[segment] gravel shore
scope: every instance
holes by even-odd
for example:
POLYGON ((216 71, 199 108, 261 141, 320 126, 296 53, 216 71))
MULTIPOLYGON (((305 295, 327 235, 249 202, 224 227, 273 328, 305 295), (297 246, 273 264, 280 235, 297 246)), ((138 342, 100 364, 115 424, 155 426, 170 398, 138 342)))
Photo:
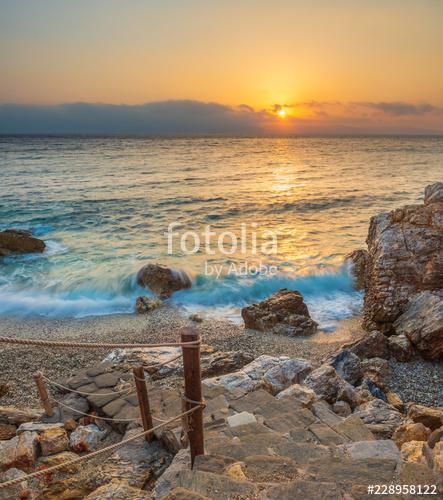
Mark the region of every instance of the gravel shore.
MULTIPOLYGON (((179 341, 180 328, 194 326, 201 332, 203 342, 223 351, 248 351, 256 357, 263 354, 288 356, 308 359, 317 366, 326 355, 336 350, 344 343, 358 338, 364 334, 359 325, 361 319, 355 318, 341 322, 334 333, 320 332, 310 337, 294 338, 246 330, 241 326, 228 321, 207 319, 199 323, 191 322, 181 310, 165 305, 147 315, 114 315, 73 319, 60 319, 0 317, 0 336, 54 340, 67 340, 93 342, 155 343, 179 341)), ((33 406, 38 405, 32 374, 39 369, 52 379, 59 380, 75 374, 79 370, 101 361, 110 351, 105 349, 42 348, 29 346, 12 346, 0 343, 0 383, 7 383, 10 387, 9 393, 0 399, 0 405, 33 406)), ((440 390, 441 372, 434 363, 418 361, 404 365, 399 363, 393 366, 393 389, 400 394, 405 401, 411 400, 425 404, 442 404, 440 390)))

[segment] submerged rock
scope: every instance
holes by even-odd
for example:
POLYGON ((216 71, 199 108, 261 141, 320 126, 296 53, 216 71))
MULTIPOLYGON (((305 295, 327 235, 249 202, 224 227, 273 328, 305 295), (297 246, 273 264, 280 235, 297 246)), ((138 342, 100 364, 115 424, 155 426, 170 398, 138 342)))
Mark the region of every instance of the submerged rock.
POLYGON ((366 292, 364 302, 364 324, 367 329, 378 329, 385 333, 393 333, 395 320, 404 312, 410 297, 424 290, 435 291, 442 290, 443 261, 442 256, 443 230, 443 183, 438 182, 426 187, 424 205, 409 205, 391 212, 379 214, 371 219, 367 241, 368 247, 368 254, 366 274, 366 292))
POLYGON ((308 309, 304 301, 302 296, 299 292, 286 289, 281 289, 268 298, 259 303, 246 307, 242 309, 242 317, 245 324, 245 328, 284 334, 289 336, 312 335, 317 330, 317 323, 311 319, 308 309))
POLYGON ((395 321, 394 325, 396 332, 407 337, 424 356, 431 359, 439 359, 443 357, 443 296, 426 291, 413 296, 405 308, 405 312, 395 321))
POLYGON ((0 231, 0 256, 5 256, 11 254, 17 253, 21 254, 26 253, 42 253, 46 247, 45 242, 37 238, 33 237, 31 232, 17 229, 7 229, 9 230, 0 231))
POLYGON ((171 268, 160 264, 147 264, 140 269, 137 274, 137 283, 141 286, 149 289, 161 298, 168 298, 176 291, 189 288, 191 287, 191 281, 188 275, 183 270, 171 268))

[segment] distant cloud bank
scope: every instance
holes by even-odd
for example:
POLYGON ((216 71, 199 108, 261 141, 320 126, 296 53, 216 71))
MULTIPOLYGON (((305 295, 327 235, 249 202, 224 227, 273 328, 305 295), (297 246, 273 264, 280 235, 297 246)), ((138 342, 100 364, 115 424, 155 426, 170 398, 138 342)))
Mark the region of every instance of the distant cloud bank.
POLYGON ((172 100, 136 105, 126 105, 75 103, 46 106, 10 104, 0 105, 0 134, 15 134, 68 135, 72 134, 99 135, 142 135, 165 136, 219 135, 252 136, 270 135, 377 134, 443 134, 443 109, 428 103, 388 102, 355 102, 351 103, 310 101, 290 104, 275 104, 266 110, 255 110, 248 105, 232 106, 188 100, 172 100), (288 110, 288 116, 282 120, 275 115, 282 107, 288 110))

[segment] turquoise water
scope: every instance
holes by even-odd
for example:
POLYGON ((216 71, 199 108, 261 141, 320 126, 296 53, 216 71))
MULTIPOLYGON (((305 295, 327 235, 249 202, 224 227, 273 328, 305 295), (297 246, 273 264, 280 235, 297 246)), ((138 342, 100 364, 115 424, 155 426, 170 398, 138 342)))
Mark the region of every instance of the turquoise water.
POLYGON ((132 312, 135 298, 143 292, 135 283, 135 273, 145 262, 155 261, 184 268, 195 282, 191 289, 175 294, 171 300, 190 310, 209 315, 224 315, 238 321, 241 306, 262 299, 283 286, 301 290, 314 317, 324 328, 333 328, 336 321, 357 314, 361 306, 361 295, 353 289, 347 270, 342 266, 344 254, 364 245, 370 217, 378 212, 421 201, 424 186, 441 178, 443 159, 443 138, 353 138, 235 139, 225 138, 193 139, 99 138, 4 138, 0 140, 0 229, 15 227, 29 229, 47 242, 47 250, 41 255, 11 256, 0 260, 0 314, 36 314, 63 317, 132 312), (209 251, 202 245, 197 253, 188 256, 180 247, 180 235, 191 230, 200 235, 208 223, 216 235, 209 243, 209 251), (246 223, 246 251, 238 249, 227 256, 217 246, 217 235, 226 230, 238 235, 246 223), (249 264, 275 265, 277 274, 240 276, 228 271, 231 264, 238 266, 245 261, 249 264), (258 249, 267 239, 265 231, 271 231, 277 236, 277 252, 273 254, 253 253, 251 248, 252 228, 256 233, 258 249), (176 223, 172 253, 168 253, 166 231, 170 223, 176 223), (204 273, 207 265, 224 266, 219 279, 204 273))

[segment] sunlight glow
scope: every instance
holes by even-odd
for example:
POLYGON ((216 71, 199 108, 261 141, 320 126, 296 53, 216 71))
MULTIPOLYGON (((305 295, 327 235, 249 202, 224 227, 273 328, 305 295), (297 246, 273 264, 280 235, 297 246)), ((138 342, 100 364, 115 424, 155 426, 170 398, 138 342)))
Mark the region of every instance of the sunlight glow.
POLYGON ((287 115, 287 113, 285 109, 281 108, 278 112, 278 116, 281 118, 285 118, 287 115))

